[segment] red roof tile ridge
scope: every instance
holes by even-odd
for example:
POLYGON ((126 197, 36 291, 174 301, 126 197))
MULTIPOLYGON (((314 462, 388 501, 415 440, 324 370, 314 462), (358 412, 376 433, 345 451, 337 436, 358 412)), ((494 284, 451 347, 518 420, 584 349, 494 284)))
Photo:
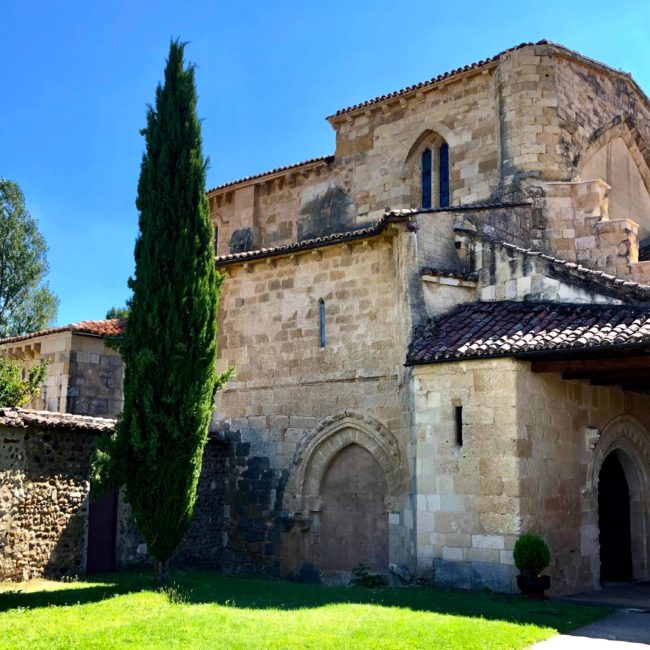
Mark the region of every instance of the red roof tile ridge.
POLYGON ((94 320, 82 321, 62 326, 47 328, 34 332, 0 339, 0 345, 19 341, 32 339, 37 337, 69 331, 76 333, 98 336, 115 335, 120 334, 124 327, 125 319, 106 319, 102 320, 94 320))
POLYGON ((319 162, 324 162, 328 164, 334 161, 334 154, 330 154, 301 161, 300 162, 278 167, 262 172, 223 183, 206 190, 207 194, 236 185, 258 179, 275 174, 287 171, 319 162))

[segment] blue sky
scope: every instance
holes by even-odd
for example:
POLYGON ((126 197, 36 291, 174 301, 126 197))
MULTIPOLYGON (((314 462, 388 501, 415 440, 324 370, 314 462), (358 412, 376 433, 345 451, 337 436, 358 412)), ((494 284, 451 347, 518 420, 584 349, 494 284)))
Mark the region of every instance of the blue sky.
POLYGON ((3 63, 0 109, 0 175, 18 182, 49 244, 50 284, 61 300, 57 324, 102 317, 111 305, 122 305, 129 294, 125 283, 132 270, 137 218, 134 202, 143 144, 139 131, 144 125, 146 104, 153 100, 171 36, 188 41, 187 57, 197 65, 198 111, 203 120, 204 153, 211 158, 207 187, 267 169, 334 152, 334 134, 324 118, 338 109, 489 56, 521 42, 548 38, 630 73, 650 93, 650 1, 509 2, 428 0, 359 2, 336 0, 317 2, 126 1, 60 1, 0 0, 0 59, 3 63))

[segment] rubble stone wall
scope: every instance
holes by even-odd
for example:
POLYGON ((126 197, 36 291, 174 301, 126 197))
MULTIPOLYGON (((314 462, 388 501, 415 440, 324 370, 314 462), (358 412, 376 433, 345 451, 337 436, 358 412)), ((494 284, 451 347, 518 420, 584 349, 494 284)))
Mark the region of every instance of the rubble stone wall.
POLYGON ((90 461, 96 442, 96 434, 85 432, 64 432, 53 430, 1 428, 0 433, 0 580, 24 580, 36 577, 80 574, 85 570, 90 461))

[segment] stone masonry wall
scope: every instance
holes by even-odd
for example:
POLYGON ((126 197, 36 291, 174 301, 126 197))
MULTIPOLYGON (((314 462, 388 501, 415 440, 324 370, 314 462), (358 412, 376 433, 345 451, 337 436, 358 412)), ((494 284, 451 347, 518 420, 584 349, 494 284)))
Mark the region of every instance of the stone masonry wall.
POLYGON ((75 575, 84 572, 90 467, 90 459, 95 447, 96 435, 91 433, 1 428, 0 433, 0 580, 23 580, 43 576, 75 575))
POLYGON ((221 255, 229 253, 232 234, 240 228, 251 228, 252 248, 274 246, 327 233, 354 229, 381 218, 385 208, 414 208, 419 206, 419 155, 426 139, 436 134, 445 139, 450 147, 450 181, 452 192, 452 204, 469 203, 488 199, 499 184, 497 107, 495 101, 494 66, 428 90, 419 96, 396 102, 388 111, 376 105, 365 112, 331 122, 336 130, 336 155, 333 161, 316 165, 310 164, 290 170, 285 174, 275 174, 209 193, 212 215, 219 232, 217 252, 221 255))
POLYGON ((487 587, 499 591, 511 591, 514 583, 512 548, 521 529, 520 474, 518 458, 520 451, 517 438, 516 383, 516 363, 509 360, 486 360, 414 367, 413 374, 416 408, 414 424, 417 441, 417 458, 416 465, 418 574, 440 584, 474 588, 487 587), (462 445, 458 444, 456 426, 456 407, 462 408, 462 445))
MULTIPOLYGON (((505 592, 513 589, 515 573, 511 551, 520 533, 542 534, 551 549, 551 564, 546 572, 551 576, 552 593, 565 594, 599 587, 599 564, 597 499, 589 472, 593 469, 599 436, 613 419, 624 415, 634 417, 645 430, 639 443, 646 452, 646 472, 650 472, 649 397, 623 391, 616 387, 596 387, 583 380, 564 381, 559 373, 532 373, 530 363, 511 359, 479 360, 415 367, 417 458, 417 508, 418 572, 437 583, 469 587, 487 587, 505 592), (463 446, 457 444, 454 408, 462 405, 463 446)), ((635 558, 636 578, 647 580, 649 557, 635 558)), ((633 538, 637 555, 648 553, 646 540, 633 538)), ((647 524, 648 504, 638 504, 646 523, 638 527, 641 532, 647 524)))
POLYGON ((0 353, 29 366, 38 364, 42 360, 47 362, 48 366, 47 375, 40 393, 28 406, 32 409, 65 412, 67 401, 69 365, 72 342, 72 335, 70 331, 66 331, 15 342, 0 345, 0 353))
POLYGON ((107 347, 105 341, 101 338, 77 335, 73 334, 69 362, 69 370, 67 394, 67 412, 75 414, 102 417, 115 417, 121 413, 123 400, 123 365, 121 357, 118 352, 107 347))
MULTIPOLYGON (((564 381, 559 373, 531 373, 527 363, 519 362, 517 370, 517 438, 520 462, 521 530, 543 535, 550 546, 552 563, 546 572, 552 577, 552 593, 572 593, 598 588, 599 578, 597 507, 588 471, 594 462, 595 446, 599 436, 610 421, 624 414, 634 416, 648 432, 650 425, 650 400, 647 395, 625 392, 618 387, 592 386, 585 380, 564 381)), ((648 573, 634 577, 647 580, 648 573)), ((646 445, 650 443, 646 432, 646 445)), ((646 556, 645 563, 647 572, 648 560, 646 556)))
MULTIPOLYGON (((291 256, 226 267, 229 277, 224 281, 220 305, 219 368, 235 365, 236 377, 217 395, 217 412, 242 436, 235 441, 237 478, 236 504, 239 513, 228 522, 232 566, 267 571, 277 567, 285 522, 283 508, 284 489, 293 471, 293 461, 299 444, 321 419, 349 410, 365 413, 382 422, 399 441, 404 459, 410 458, 409 407, 404 385, 404 362, 407 336, 410 329, 407 288, 402 278, 404 259, 413 259, 412 240, 408 235, 387 235, 348 245, 339 245, 291 256), (325 307, 325 348, 319 347, 319 301, 322 297, 325 307)), ((412 551, 410 535, 394 533, 393 557, 403 563, 412 551)), ((412 513, 405 493, 397 511, 397 529, 408 530, 412 513)))

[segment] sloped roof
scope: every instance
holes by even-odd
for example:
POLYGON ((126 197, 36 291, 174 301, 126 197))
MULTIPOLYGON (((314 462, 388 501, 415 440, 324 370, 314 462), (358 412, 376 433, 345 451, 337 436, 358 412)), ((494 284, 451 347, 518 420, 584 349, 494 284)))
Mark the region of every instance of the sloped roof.
POLYGON ((589 268, 577 263, 554 257, 540 251, 523 247, 501 240, 490 237, 476 231, 463 228, 455 228, 454 232, 491 243, 511 252, 519 254, 526 257, 539 259, 546 263, 553 269, 569 279, 590 282, 618 294, 623 300, 626 296, 642 301, 650 301, 650 285, 618 277, 599 270, 589 268))
POLYGON ((89 431, 98 433, 114 429, 116 420, 46 411, 41 411, 17 408, 0 408, 0 426, 15 428, 40 427, 44 428, 71 431, 89 431))
POLYGON ((408 350, 407 365, 500 356, 513 356, 545 350, 570 350, 593 348, 603 349, 642 344, 650 345, 650 310, 632 306, 582 305, 502 301, 467 303, 459 306, 449 313, 421 324, 416 330, 408 350))
POLYGON ((422 82, 407 86, 399 90, 382 95, 373 98, 336 111, 333 115, 328 116, 328 121, 341 116, 387 100, 396 98, 445 81, 453 77, 481 67, 495 63, 505 55, 517 50, 527 47, 546 45, 552 46, 556 52, 599 68, 617 76, 623 77, 629 81, 647 102, 648 98, 629 73, 627 73, 590 58, 562 45, 545 39, 535 42, 525 42, 506 49, 491 57, 454 69, 422 82))
POLYGON ((380 220, 370 226, 358 229, 300 241, 269 248, 265 248, 219 256, 215 258, 217 266, 224 266, 233 263, 287 254, 355 240, 373 236, 380 234, 389 223, 410 222, 410 216, 398 216, 387 212, 380 220))
POLYGON ((59 327, 49 328, 28 334, 0 339, 0 344, 16 342, 56 333, 70 331, 74 333, 95 336, 112 336, 119 335, 123 331, 125 323, 125 319, 110 319, 106 320, 91 320, 74 323, 59 327))

